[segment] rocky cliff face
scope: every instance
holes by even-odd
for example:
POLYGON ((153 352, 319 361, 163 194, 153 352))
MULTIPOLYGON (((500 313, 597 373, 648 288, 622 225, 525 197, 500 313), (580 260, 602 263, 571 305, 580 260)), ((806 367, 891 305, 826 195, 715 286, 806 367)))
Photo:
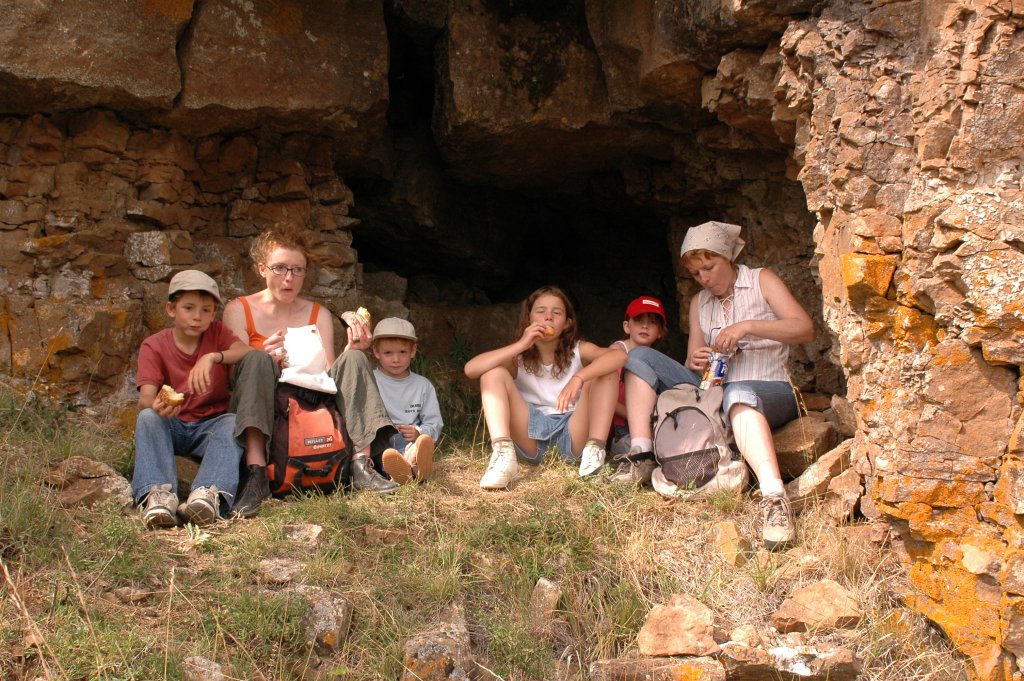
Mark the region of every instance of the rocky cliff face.
POLYGON ((1024 481, 1021 409, 1024 131, 1024 12, 1010 2, 954 0, 733 2, 430 0, 320 4, 295 0, 86 2, 72 15, 61 3, 14 0, 0 20, 0 370, 21 384, 83 405, 120 404, 130 395, 132 354, 143 336, 164 325, 158 305, 171 272, 191 266, 207 269, 232 296, 257 286, 244 254, 250 236, 276 220, 299 220, 318 231, 322 261, 310 293, 336 312, 367 301, 380 315, 409 312, 439 353, 456 340, 480 349, 502 341, 509 302, 551 280, 573 291, 590 334, 602 343, 614 339, 621 307, 642 290, 676 301, 680 326, 694 285, 677 268, 675 255, 687 227, 713 217, 746 226, 746 263, 771 265, 819 320, 820 339, 794 351, 793 379, 804 388, 847 396, 858 415, 853 457, 870 493, 863 510, 894 524, 915 590, 906 597, 947 631, 984 679, 1012 679, 1024 650, 1024 481))

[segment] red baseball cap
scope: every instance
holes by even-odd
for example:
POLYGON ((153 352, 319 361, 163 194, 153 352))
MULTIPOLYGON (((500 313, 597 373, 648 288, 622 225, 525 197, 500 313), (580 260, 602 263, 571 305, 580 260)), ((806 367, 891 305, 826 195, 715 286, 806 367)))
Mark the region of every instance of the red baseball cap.
POLYGON ((650 296, 641 296, 629 303, 626 312, 626 317, 630 319, 646 313, 651 313, 660 316, 665 326, 667 326, 667 320, 662 302, 658 299, 650 296))

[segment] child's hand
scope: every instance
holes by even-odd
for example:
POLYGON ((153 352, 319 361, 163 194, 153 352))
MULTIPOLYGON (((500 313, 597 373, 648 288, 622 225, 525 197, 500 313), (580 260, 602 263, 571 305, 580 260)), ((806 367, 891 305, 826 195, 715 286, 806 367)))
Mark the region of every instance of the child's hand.
POLYGON ((555 408, 558 412, 563 413, 567 411, 577 403, 583 388, 584 382, 578 375, 573 375, 556 398, 555 408))
POLYGON ((713 349, 708 346, 704 346, 695 350, 688 359, 687 364, 688 368, 698 373, 702 373, 707 369, 713 349))
POLYGON ((157 414, 163 418, 171 418, 177 416, 182 409, 182 405, 171 405, 164 401, 161 393, 158 391, 151 406, 151 407, 157 414))
POLYGON ((279 365, 283 365, 287 356, 284 345, 284 340, 285 330, 282 329, 275 332, 266 338, 263 345, 263 350, 276 360, 279 365))
POLYGON ((542 323, 533 323, 525 328, 521 340, 525 345, 526 349, 530 348, 540 340, 552 339, 553 335, 549 335, 548 330, 552 328, 542 323))
POLYGON ((414 425, 396 425, 395 427, 406 441, 413 442, 419 437, 419 430, 414 425))
POLYGON ((195 394, 201 394, 206 392, 212 385, 211 371, 213 366, 219 358, 222 353, 216 352, 205 354, 198 360, 189 373, 187 384, 189 391, 195 394))

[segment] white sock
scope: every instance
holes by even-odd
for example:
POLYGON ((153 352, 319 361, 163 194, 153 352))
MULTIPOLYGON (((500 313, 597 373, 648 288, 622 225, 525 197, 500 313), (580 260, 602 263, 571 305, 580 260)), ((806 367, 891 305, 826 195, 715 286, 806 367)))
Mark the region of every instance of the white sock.
POLYGON ((641 452, 651 452, 653 449, 653 440, 649 438, 632 437, 630 444, 631 449, 635 449, 641 452))
POLYGON ((759 481, 759 487, 763 497, 774 494, 781 495, 785 495, 784 485, 781 479, 776 478, 759 481))

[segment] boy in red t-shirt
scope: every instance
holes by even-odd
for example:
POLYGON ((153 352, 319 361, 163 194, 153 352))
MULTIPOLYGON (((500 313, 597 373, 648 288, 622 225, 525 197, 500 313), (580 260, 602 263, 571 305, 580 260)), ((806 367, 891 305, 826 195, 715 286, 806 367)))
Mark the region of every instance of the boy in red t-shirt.
POLYGON ((212 524, 220 515, 222 496, 229 505, 236 492, 242 448, 234 438, 234 414, 227 412, 229 401, 227 365, 236 364, 250 348, 213 317, 221 300, 217 283, 209 276, 196 270, 184 270, 170 280, 166 312, 173 322, 173 326, 150 336, 140 345, 136 378, 140 409, 136 423, 136 450, 132 486, 134 499, 143 506, 143 519, 148 528, 176 526, 178 522, 177 514, 197 525, 212 524), (202 461, 187 501, 178 505, 175 454, 187 455, 202 461), (184 402, 172 404, 161 389, 165 384, 184 395, 184 402))

